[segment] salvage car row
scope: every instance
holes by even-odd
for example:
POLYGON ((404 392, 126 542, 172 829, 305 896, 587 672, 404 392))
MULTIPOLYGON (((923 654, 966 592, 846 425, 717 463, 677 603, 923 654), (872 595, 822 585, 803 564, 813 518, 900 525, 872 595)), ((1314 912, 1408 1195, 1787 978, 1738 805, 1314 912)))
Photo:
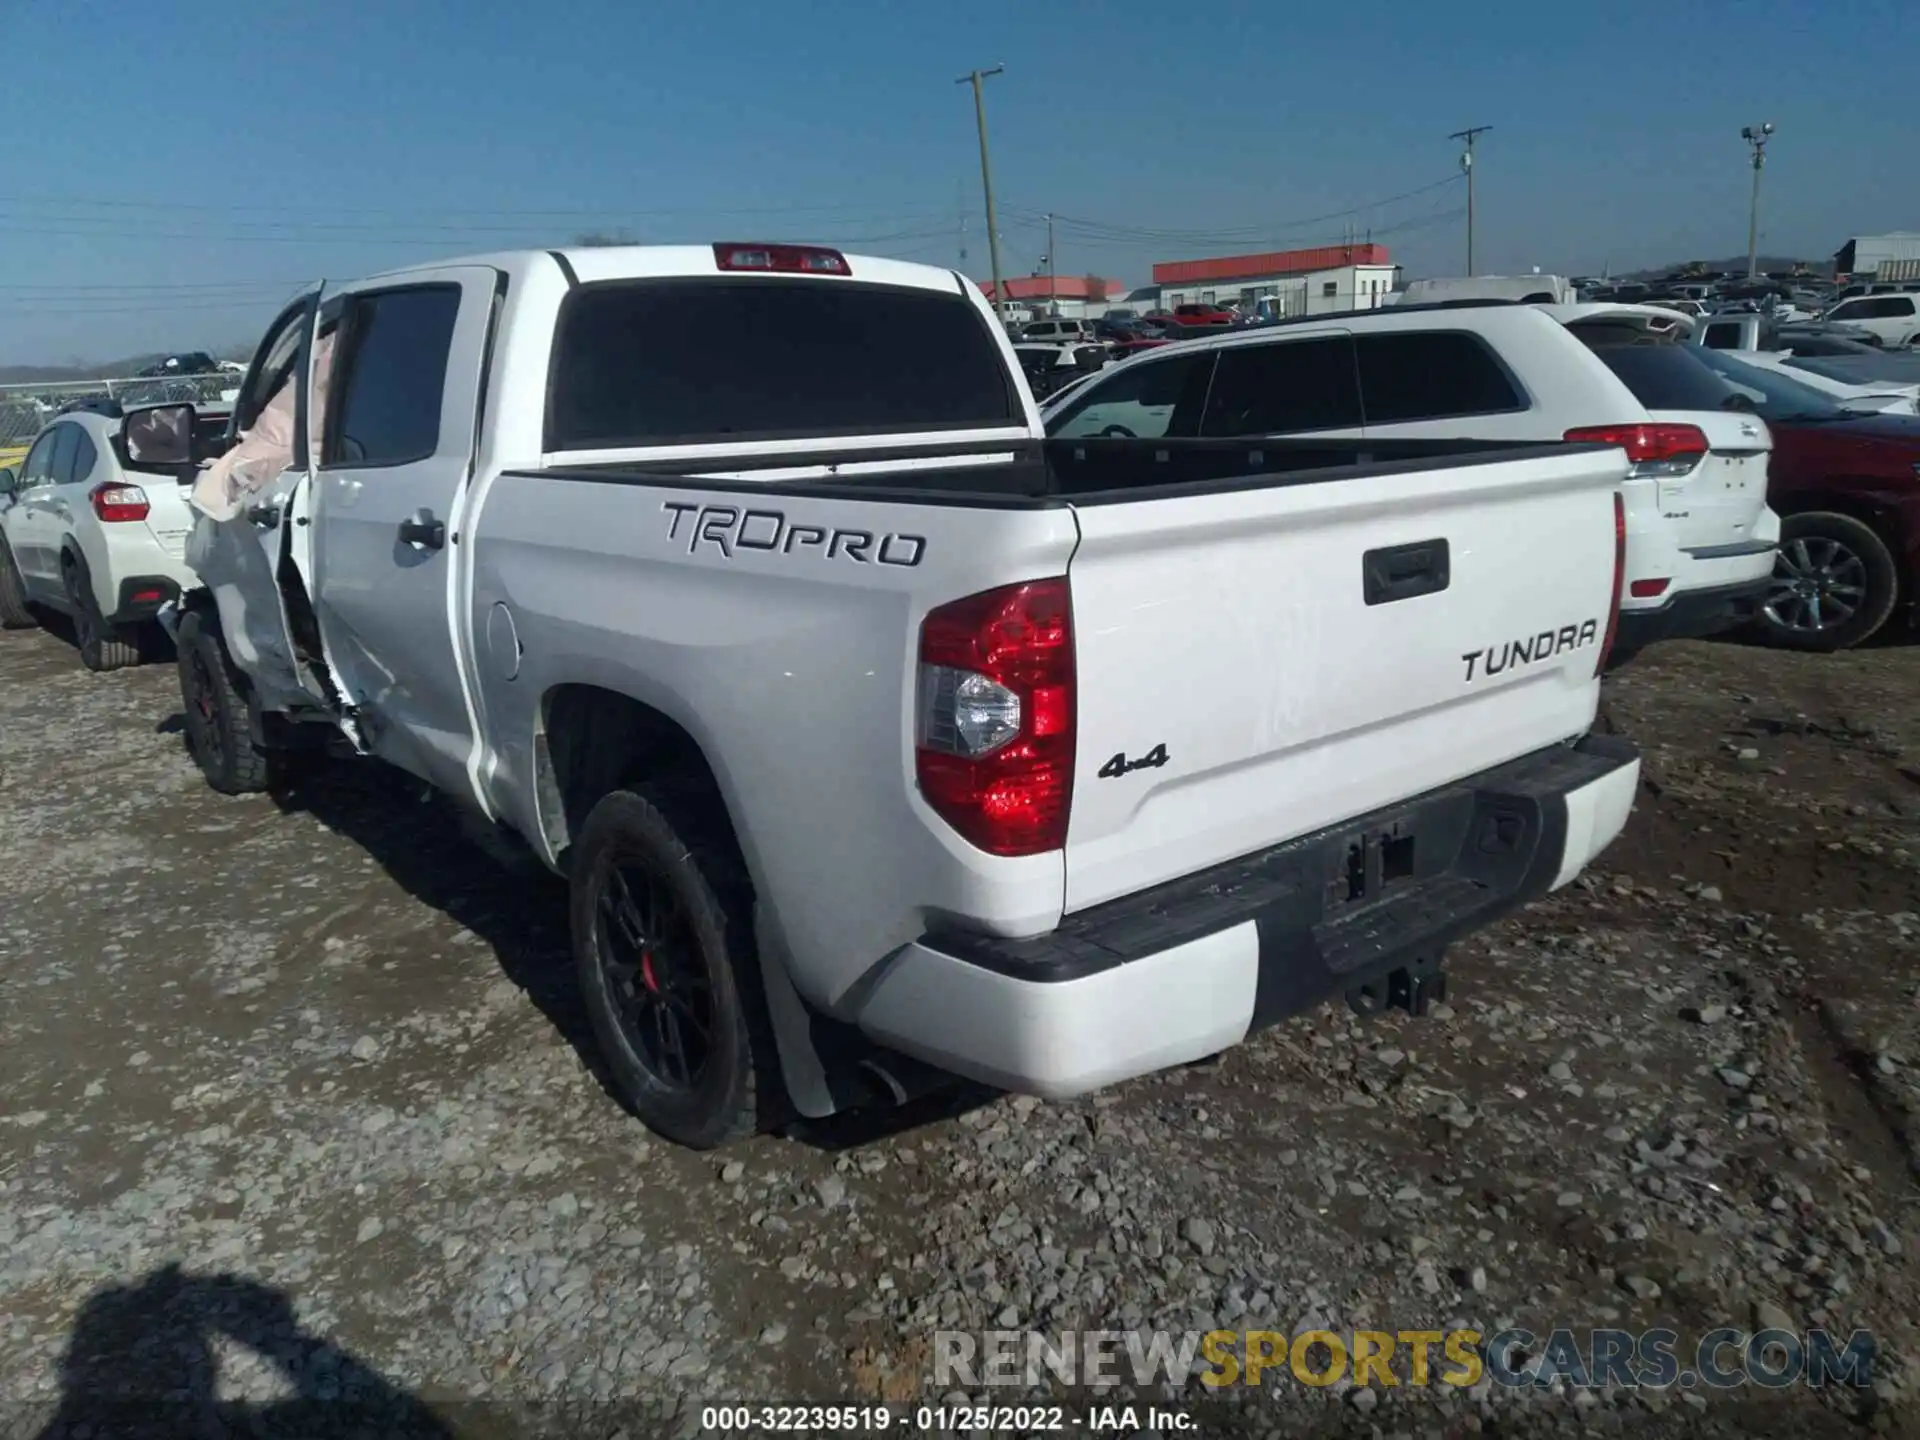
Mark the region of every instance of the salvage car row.
MULTIPOLYGON (((157 621, 174 636, 190 752, 216 790, 267 789, 315 750, 346 748, 410 771, 567 880, 579 986, 617 1093, 655 1131, 706 1148, 781 1120, 900 1100, 959 1079, 1059 1097, 1212 1055, 1330 996, 1419 1009, 1440 992, 1449 943, 1572 879, 1623 827, 1638 784, 1634 747, 1593 730, 1602 672, 1645 645, 1766 613, 1781 529, 1767 474, 1781 444, 1760 407, 1703 366, 1671 313, 1632 306, 1407 306, 1178 342, 1085 376, 1040 410, 979 288, 953 272, 806 246, 721 245, 516 252, 400 271, 301 297, 267 331, 224 428, 184 403, 60 421, 39 440, 0 517, 0 620, 65 602, 98 669, 157 621)), ((1828 555, 1809 602, 1878 606, 1828 555)))

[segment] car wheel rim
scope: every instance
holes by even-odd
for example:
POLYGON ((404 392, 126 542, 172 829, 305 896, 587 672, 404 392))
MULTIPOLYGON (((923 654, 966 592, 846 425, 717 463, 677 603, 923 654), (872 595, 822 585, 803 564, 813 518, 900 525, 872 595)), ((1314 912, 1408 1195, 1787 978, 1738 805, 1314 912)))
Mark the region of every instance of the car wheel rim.
POLYGON ((1868 586, 1867 568, 1863 558, 1843 542, 1824 536, 1811 536, 1784 541, 1778 551, 1772 585, 1762 611, 1771 622, 1790 631, 1812 634, 1836 629, 1851 621, 1865 603, 1868 586))
POLYGON ((189 658, 188 673, 190 680, 186 718, 196 750, 215 768, 221 763, 224 753, 224 742, 218 720, 218 704, 212 676, 206 656, 197 650, 189 658))
POLYGON ((642 865, 613 859, 601 867, 595 899, 596 945, 617 1025, 644 1070, 661 1087, 681 1094, 696 1090, 705 1074, 712 1051, 714 1009, 712 989, 689 919, 675 894, 642 865))

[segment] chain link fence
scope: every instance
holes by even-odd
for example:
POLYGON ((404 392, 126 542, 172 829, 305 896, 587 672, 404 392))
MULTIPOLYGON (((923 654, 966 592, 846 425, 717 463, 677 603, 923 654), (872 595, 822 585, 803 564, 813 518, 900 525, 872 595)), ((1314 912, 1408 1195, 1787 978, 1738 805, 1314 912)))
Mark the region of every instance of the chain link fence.
POLYGON ((23 447, 62 410, 82 401, 112 401, 121 406, 171 402, 216 403, 230 395, 240 384, 241 376, 228 370, 197 374, 0 385, 0 450, 23 447))

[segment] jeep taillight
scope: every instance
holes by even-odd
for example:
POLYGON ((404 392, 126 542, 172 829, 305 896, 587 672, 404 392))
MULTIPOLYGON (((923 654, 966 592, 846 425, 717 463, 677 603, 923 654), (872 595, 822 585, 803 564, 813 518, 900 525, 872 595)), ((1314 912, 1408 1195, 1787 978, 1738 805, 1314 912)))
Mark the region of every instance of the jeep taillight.
POLYGON ((136 486, 103 484, 94 488, 89 495, 91 506, 98 519, 104 523, 140 522, 147 519, 149 512, 149 502, 144 490, 136 486))
POLYGON ((1690 474, 1699 464, 1710 448, 1705 432, 1693 424, 1648 423, 1627 425, 1582 427, 1566 431, 1563 438, 1569 442, 1617 445, 1627 452, 1630 478, 1676 478, 1690 474))
POLYGON ((1058 577, 997 588, 940 606, 926 616, 920 632, 915 767, 920 788, 929 805, 966 840, 988 853, 1004 856, 1040 854, 1064 846, 1070 810, 1075 748, 1075 671, 1068 581, 1058 577))
POLYGON ((1626 564, 1626 525, 1624 499, 1616 490, 1613 495, 1614 523, 1614 565, 1611 598, 1606 629, 1594 672, 1597 677, 1605 672, 1616 637, 1620 614, 1626 564))

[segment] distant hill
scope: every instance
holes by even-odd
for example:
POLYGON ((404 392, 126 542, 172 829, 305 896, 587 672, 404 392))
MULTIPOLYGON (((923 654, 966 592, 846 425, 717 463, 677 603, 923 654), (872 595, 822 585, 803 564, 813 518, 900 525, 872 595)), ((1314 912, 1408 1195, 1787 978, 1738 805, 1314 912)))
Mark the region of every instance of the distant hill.
MULTIPOLYGON (((0 365, 0 385, 46 382, 65 382, 134 376, 146 367, 163 359, 170 353, 180 353, 200 347, 190 346, 174 352, 152 352, 92 365, 0 365)), ((219 359, 246 362, 251 358, 253 345, 249 343, 212 348, 207 352, 219 359)))

